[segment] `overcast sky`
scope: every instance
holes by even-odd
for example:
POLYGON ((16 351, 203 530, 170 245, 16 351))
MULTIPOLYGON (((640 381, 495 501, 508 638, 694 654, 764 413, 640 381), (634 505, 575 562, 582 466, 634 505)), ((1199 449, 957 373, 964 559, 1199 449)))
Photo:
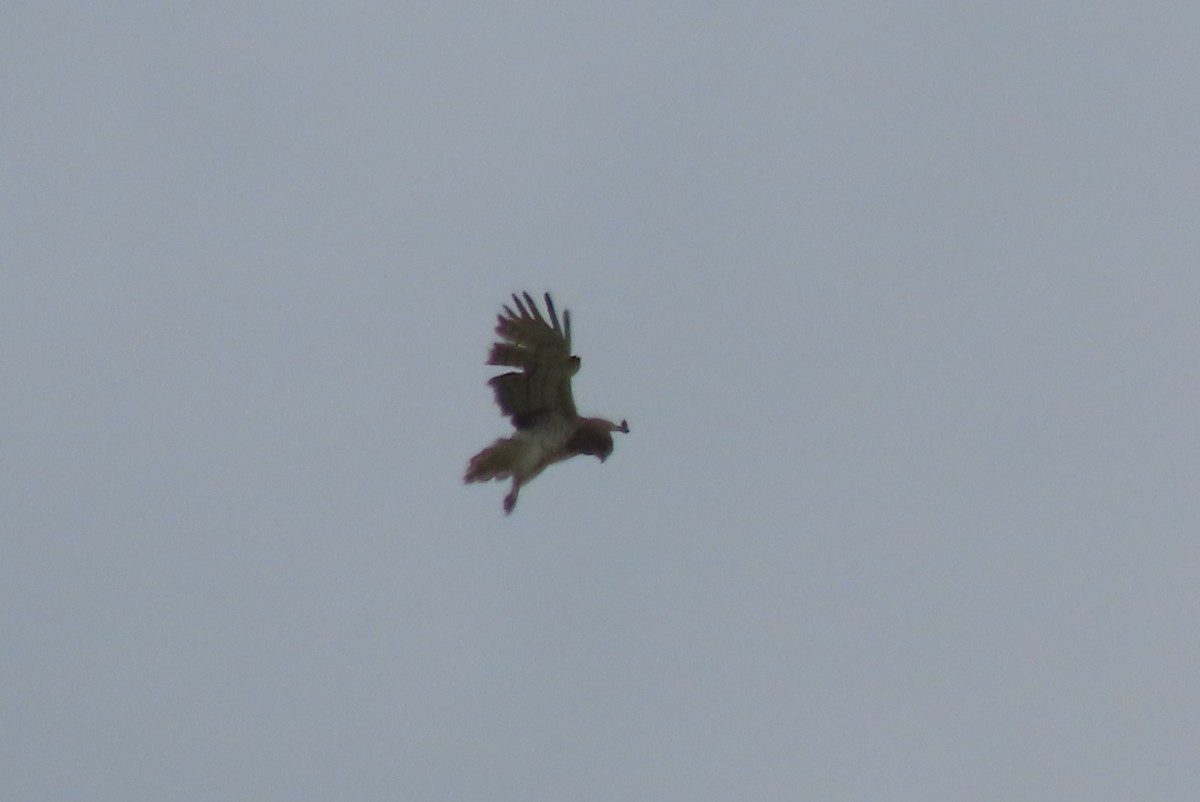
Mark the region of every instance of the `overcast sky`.
POLYGON ((1193 800, 1200 783, 1200 82, 1200 5, 1156 2, 982 2, 38 3, 9 0, 0 11, 0 780, 11 800, 915 800, 1193 800), (582 458, 548 470, 502 515, 503 485, 462 485, 467 457, 507 430, 485 383, 494 315, 511 292, 529 289, 572 309, 580 411, 630 422, 607 463, 582 458))

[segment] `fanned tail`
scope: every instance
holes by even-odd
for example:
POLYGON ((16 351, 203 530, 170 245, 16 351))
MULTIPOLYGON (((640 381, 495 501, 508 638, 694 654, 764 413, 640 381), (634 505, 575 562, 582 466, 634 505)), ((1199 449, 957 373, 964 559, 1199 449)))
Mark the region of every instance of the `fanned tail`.
POLYGON ((491 480, 508 478, 511 474, 513 466, 519 453, 519 445, 511 438, 501 438, 471 458, 464 476, 464 483, 482 482, 491 480))

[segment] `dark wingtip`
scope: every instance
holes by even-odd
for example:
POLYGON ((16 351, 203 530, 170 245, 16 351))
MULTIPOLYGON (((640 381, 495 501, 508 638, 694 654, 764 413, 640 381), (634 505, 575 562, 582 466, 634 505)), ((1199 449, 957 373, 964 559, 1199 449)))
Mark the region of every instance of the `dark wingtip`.
POLYGON ((524 292, 523 295, 530 312, 530 316, 534 319, 540 322, 544 322, 541 312, 536 303, 528 292, 524 292))

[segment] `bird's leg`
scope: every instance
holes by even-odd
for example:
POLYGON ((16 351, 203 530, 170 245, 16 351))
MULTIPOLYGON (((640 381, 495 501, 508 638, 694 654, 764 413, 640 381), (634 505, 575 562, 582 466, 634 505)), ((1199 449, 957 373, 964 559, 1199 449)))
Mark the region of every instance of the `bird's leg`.
POLYGON ((515 506, 521 484, 519 480, 514 476, 512 480, 512 485, 510 493, 504 498, 503 507, 506 515, 511 514, 515 506))

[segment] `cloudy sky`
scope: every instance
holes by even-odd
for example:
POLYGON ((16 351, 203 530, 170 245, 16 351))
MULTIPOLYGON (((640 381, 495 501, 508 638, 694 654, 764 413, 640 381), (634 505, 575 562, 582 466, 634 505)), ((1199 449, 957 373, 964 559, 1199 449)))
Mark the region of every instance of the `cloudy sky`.
POLYGON ((1198 7, 1160 2, 382 3, 5 3, 0 15, 0 638, 0 776, 12 800, 1065 800, 1191 800, 1200 784, 1200 234, 1198 7), (487 390, 484 358, 499 304, 522 289, 551 292, 574 316, 580 410, 631 422, 608 463, 577 459, 540 476, 506 519, 501 485, 461 485, 466 458, 507 429, 487 390))

